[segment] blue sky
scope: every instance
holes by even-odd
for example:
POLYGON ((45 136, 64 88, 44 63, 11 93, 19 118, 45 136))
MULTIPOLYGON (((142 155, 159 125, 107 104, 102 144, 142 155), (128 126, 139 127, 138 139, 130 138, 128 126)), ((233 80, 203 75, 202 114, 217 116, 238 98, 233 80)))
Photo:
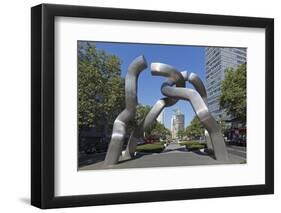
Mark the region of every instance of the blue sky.
MULTIPOLYGON (((153 106, 157 100, 163 97, 160 90, 161 84, 167 79, 157 76, 152 76, 150 72, 150 64, 153 62, 159 62, 171 65, 178 69, 180 71, 187 70, 185 71, 193 72, 200 76, 204 83, 205 81, 204 50, 204 47, 190 46, 168 45, 144 44, 122 43, 100 42, 94 42, 97 48, 105 51, 108 53, 118 56, 121 60, 122 78, 126 75, 128 65, 132 62, 133 59, 140 55, 144 55, 149 67, 140 74, 138 84, 138 98, 139 104, 148 105, 153 106)), ((185 126, 187 126, 195 115, 189 102, 183 101, 178 101, 178 103, 171 107, 165 109, 165 127, 170 128, 171 119, 174 109, 178 109, 185 114, 185 126)), ((187 83, 187 87, 193 87, 187 83)))

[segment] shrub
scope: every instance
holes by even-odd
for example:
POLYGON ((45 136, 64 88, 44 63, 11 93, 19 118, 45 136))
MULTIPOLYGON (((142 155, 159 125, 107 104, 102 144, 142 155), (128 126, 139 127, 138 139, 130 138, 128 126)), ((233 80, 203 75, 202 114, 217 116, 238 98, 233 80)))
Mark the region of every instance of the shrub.
POLYGON ((136 151, 140 152, 155 153, 159 153, 163 151, 164 147, 165 146, 159 143, 154 144, 156 143, 153 144, 146 144, 137 146, 137 147, 136 151))
POLYGON ((181 144, 179 145, 183 145, 187 148, 185 149, 192 150, 196 150, 206 148, 206 143, 201 143, 193 141, 184 141, 179 143, 181 144))
POLYGON ((187 145, 194 144, 198 144, 198 142, 190 141, 182 141, 181 140, 180 145, 187 145))
POLYGON ((202 144, 196 143, 198 144, 194 144, 186 145, 186 148, 189 150, 196 150, 205 148, 205 146, 206 145, 202 144))
POLYGON ((201 143, 194 141, 183 141, 179 143, 181 144, 179 145, 192 145, 201 144, 206 146, 206 143, 201 143))

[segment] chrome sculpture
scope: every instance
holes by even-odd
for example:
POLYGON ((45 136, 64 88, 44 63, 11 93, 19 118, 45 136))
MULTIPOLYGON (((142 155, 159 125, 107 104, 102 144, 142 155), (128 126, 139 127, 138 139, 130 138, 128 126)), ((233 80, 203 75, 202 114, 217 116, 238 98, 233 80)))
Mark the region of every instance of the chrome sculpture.
MULTIPOLYGON (((184 79, 192 84, 197 92, 199 93, 207 107, 208 107, 207 94, 205 87, 202 81, 199 76, 194 73, 189 73, 186 71, 184 72, 182 72, 182 74, 184 77, 184 79)), ((206 140, 208 151, 209 153, 213 153, 213 148, 211 140, 209 134, 207 130, 204 131, 204 132, 206 140)))
MULTIPOLYGON (((198 92, 192 89, 188 88, 181 88, 173 87, 175 81, 169 79, 161 85, 161 90, 162 94, 168 97, 181 99, 186 100, 190 102, 199 120, 202 124, 207 130, 210 136, 211 141, 215 159, 221 161, 228 161, 228 155, 225 144, 223 136, 217 123, 215 119, 214 119, 209 111, 207 106, 203 99, 198 92)), ((160 63, 151 63, 151 71, 152 75, 159 76, 159 75, 164 76, 158 68, 164 65, 160 63)))
MULTIPOLYGON (((143 140, 145 132, 147 131, 156 120, 165 107, 170 107, 177 103, 178 99, 170 98, 165 97, 159 100, 155 103, 149 112, 146 117, 133 131, 130 137, 125 151, 123 154, 122 159, 130 159, 134 156, 136 149, 138 139, 139 140, 143 140)), ((205 87, 199 76, 194 73, 190 73, 186 71, 180 72, 168 65, 161 64, 163 65, 157 69, 162 73, 165 69, 165 73, 164 75, 169 77, 176 76, 178 77, 174 81, 177 87, 183 87, 182 82, 178 81, 182 78, 178 76, 180 75, 184 76, 183 77, 185 82, 188 82, 192 84, 196 90, 201 96, 207 106, 207 95, 205 87), (169 73, 169 75, 166 74, 169 73)), ((209 135, 207 130, 206 132, 207 147, 211 154, 213 149, 209 135)))
MULTIPOLYGON (((201 96, 207 107, 208 107, 207 94, 205 87, 202 81, 199 76, 194 73, 189 73, 187 72, 183 74, 184 78, 193 85, 196 90, 201 96)), ((204 135, 205 133, 206 142, 208 150, 209 153, 213 153, 213 148, 209 133, 208 132, 205 128, 204 135)))
MULTIPOLYGON (((144 134, 151 126, 156 120, 156 119, 165 107, 168 107, 173 105, 177 103, 178 99, 166 97, 157 101, 153 106, 149 112, 144 120, 135 128, 131 134, 125 151, 121 158, 124 160, 130 159, 134 156, 135 150, 136 152, 137 140, 143 139, 144 135, 144 134)), ((185 82, 184 75, 174 68, 174 67, 167 65, 161 64, 163 65, 159 65, 158 70, 159 68, 159 74, 161 71, 161 75, 165 76, 169 78, 173 79, 174 85, 175 83, 177 87, 185 87, 185 82)))
POLYGON ((122 151, 122 147, 123 145, 126 132, 127 123, 134 118, 136 111, 136 107, 138 103, 137 96, 137 83, 139 75, 143 70, 147 68, 147 63, 143 55, 135 58, 133 62, 128 66, 128 71, 125 78, 125 99, 126 107, 118 116, 114 122, 112 134, 111 139, 104 162, 105 166, 110 166, 118 163, 119 158, 122 151))
POLYGON ((199 120, 206 129, 207 147, 214 155, 215 159, 223 161, 228 161, 228 155, 224 140, 217 123, 210 113, 207 106, 207 95, 205 87, 200 78, 195 73, 189 73, 186 71, 180 72, 170 65, 159 63, 151 63, 151 74, 154 76, 162 76, 168 78, 168 80, 162 84, 161 91, 165 97, 156 102, 142 122, 135 127, 131 134, 125 151, 122 154, 122 146, 123 146, 128 122, 134 118, 136 111, 136 107, 138 103, 137 98, 137 82, 139 74, 148 67, 147 66, 144 56, 139 56, 129 66, 125 81, 125 92, 126 108, 119 114, 114 123, 112 135, 111 139, 104 162, 105 166, 112 166, 118 163, 119 159, 125 160, 133 158, 137 144, 137 140, 143 139, 145 133, 155 121, 164 108, 176 104, 178 100, 186 100, 190 102, 199 120), (184 87, 186 81, 191 83, 194 86, 195 90, 184 87))

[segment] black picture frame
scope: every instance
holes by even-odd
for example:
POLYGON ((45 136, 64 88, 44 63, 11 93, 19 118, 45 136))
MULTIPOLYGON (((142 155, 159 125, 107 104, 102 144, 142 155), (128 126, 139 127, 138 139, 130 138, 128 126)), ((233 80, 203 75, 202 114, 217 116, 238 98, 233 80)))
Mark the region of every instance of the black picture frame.
POLYGON ((237 196, 268 194, 274 193, 274 20, 269 18, 264 18, 233 16, 215 15, 157 11, 122 9, 95 7, 42 4, 31 8, 31 102, 31 204, 43 209, 52 208, 114 204, 148 202, 175 200, 237 196), (265 184, 257 185, 235 186, 231 186, 208 188, 153 191, 122 193, 64 196, 56 197, 54 194, 55 184, 54 179, 55 175, 54 166, 54 152, 55 108, 54 61, 55 57, 54 50, 54 21, 57 16, 69 17, 92 18, 119 20, 127 20, 153 22, 229 26, 257 28, 264 28, 266 33, 265 64, 266 105, 265 113, 266 117, 265 138, 266 143, 265 148, 265 184))

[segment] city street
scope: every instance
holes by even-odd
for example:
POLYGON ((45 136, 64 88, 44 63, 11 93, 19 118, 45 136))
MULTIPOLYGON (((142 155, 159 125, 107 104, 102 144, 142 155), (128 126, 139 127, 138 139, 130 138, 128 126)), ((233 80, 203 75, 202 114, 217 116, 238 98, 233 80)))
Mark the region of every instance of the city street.
POLYGON ((246 147, 232 145, 228 145, 227 147, 228 153, 239 156, 245 159, 246 159, 246 147))
MULTIPOLYGON (((199 151, 191 152, 187 151, 184 146, 174 142, 169 144, 162 153, 146 154, 148 153, 138 153, 136 157, 132 160, 122 161, 118 164, 110 168, 112 169, 129 168, 141 168, 158 167, 181 166, 195 166, 202 165, 225 164, 238 164, 245 163, 246 157, 246 148, 238 146, 226 146, 229 154, 229 161, 227 162, 217 161, 208 155, 199 151)), ((106 153, 100 153, 98 154, 88 155, 88 159, 84 158, 84 163, 81 164, 81 168, 79 170, 105 169, 103 165, 103 160, 106 153)))

